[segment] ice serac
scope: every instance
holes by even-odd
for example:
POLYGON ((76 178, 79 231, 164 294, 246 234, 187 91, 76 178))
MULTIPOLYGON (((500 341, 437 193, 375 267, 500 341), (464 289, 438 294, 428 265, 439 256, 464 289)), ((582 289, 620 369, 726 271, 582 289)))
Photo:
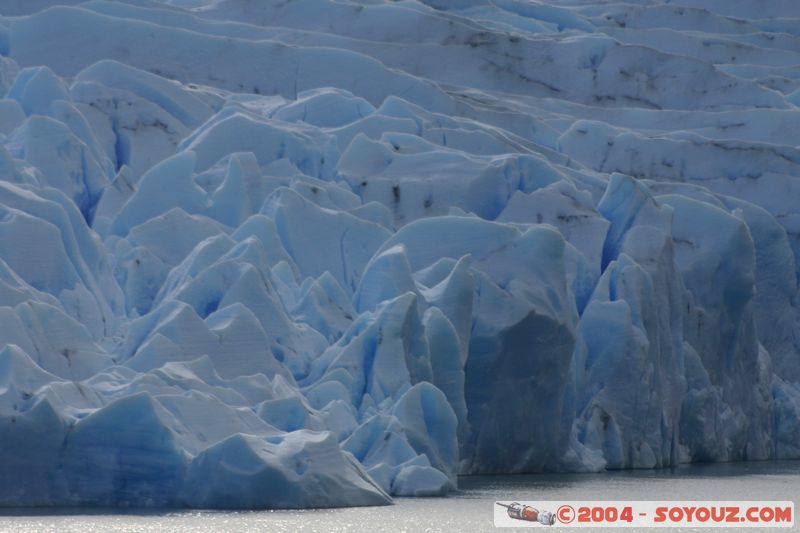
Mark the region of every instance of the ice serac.
POLYGON ((390 234, 385 228, 347 213, 319 207, 290 189, 281 188, 265 201, 262 212, 274 220, 283 245, 291 256, 303 276, 318 276, 327 271, 331 273, 339 284, 350 291, 354 290, 370 258, 390 234))
MULTIPOLYGON (((708 449, 704 442, 696 453, 711 453, 712 458, 725 457, 729 460, 768 457, 773 427, 767 421, 771 418, 770 389, 770 362, 758 341, 754 313, 756 255, 753 240, 746 224, 722 210, 687 198, 669 195, 660 198, 674 209, 673 239, 679 243, 676 249, 676 261, 695 306, 685 319, 685 338, 695 349, 711 382, 728 408, 714 417, 725 417, 724 429, 716 432, 721 450, 708 449), (716 325, 712 330, 707 323, 716 325)), ((694 432, 689 432, 686 439, 691 454, 696 446, 694 432)), ((693 421, 693 416, 689 414, 684 419, 693 421)))
POLYGON ((183 481, 187 459, 177 442, 173 417, 149 395, 141 392, 116 401, 77 423, 67 437, 63 453, 64 475, 68 488, 62 498, 73 499, 74 503, 113 506, 117 500, 130 501, 132 505, 175 505, 178 491, 183 481))
POLYGON ((236 0, 5 0, 0 13, 0 506, 91 506, 252 509, 385 505, 395 496, 443 496, 458 487, 458 475, 669 467, 685 462, 800 458, 800 57, 799 8, 791 0, 651 0, 638 2, 463 0, 241 2, 236 0))
POLYGON ((0 432, 5 443, 0 451, 0 471, 5 479, 29 479, 30 483, 18 484, 3 483, 0 489, 0 496, 4 502, 25 501, 32 505, 52 505, 50 494, 54 488, 47 475, 56 467, 62 444, 68 428, 67 423, 48 399, 44 398, 33 401, 33 394, 43 386, 58 381, 56 376, 46 372, 34 362, 26 352, 14 344, 6 344, 0 353, 0 420, 0 432))
POLYGON ((565 388, 571 381, 568 371, 574 344, 574 330, 577 312, 566 281, 564 262, 564 239, 558 232, 548 227, 531 228, 523 232, 510 227, 469 217, 443 217, 416 221, 400 230, 383 248, 400 244, 404 245, 412 269, 420 270, 443 258, 457 259, 468 253, 472 253, 475 281, 473 297, 473 324, 469 342, 469 354, 466 360, 464 389, 470 434, 461 444, 462 471, 481 473, 509 471, 517 472, 543 469, 557 462, 564 450, 563 434, 570 429, 562 427, 561 411, 565 388), (518 427, 514 407, 520 403, 538 407, 527 415, 528 425, 518 427), (492 376, 491 385, 487 386, 486 375, 492 376))
POLYGON ((597 209, 611 222, 603 253, 604 271, 580 319, 578 328, 584 349, 576 353, 578 419, 576 426, 579 441, 587 447, 602 450, 608 468, 650 468, 675 464, 678 460, 680 411, 685 387, 683 376, 683 326, 684 290, 680 275, 675 266, 673 242, 671 237, 672 211, 656 201, 645 187, 629 177, 613 175, 597 209))
POLYGON ((183 498, 192 506, 239 509, 290 508, 320 506, 320 502, 329 507, 386 504, 391 500, 365 473, 362 466, 349 454, 341 449, 333 436, 326 432, 317 434, 302 432, 293 432, 281 437, 262 439, 240 434, 234 435, 199 454, 189 466, 183 498))

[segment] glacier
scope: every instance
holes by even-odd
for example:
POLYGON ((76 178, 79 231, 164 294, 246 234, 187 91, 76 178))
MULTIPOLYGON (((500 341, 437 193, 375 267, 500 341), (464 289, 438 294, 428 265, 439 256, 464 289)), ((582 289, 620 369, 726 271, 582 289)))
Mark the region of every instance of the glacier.
POLYGON ((400 496, 442 496, 457 488, 459 475, 670 467, 687 462, 800 459, 800 5, 792 0, 552 0, 263 0, 0 0, 0 506, 84 506, 258 509, 383 505, 400 496))

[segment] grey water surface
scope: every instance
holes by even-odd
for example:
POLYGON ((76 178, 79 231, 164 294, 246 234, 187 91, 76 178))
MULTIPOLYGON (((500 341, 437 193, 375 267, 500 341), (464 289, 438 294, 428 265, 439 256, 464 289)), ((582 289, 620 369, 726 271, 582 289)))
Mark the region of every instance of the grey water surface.
MULTIPOLYGON (((800 461, 687 465, 672 469, 606 472, 598 474, 573 474, 461 477, 459 491, 446 498, 401 498, 393 506, 381 507, 310 510, 245 512, 195 511, 112 511, 105 509, 0 509, 0 532, 82 532, 198 532, 341 532, 350 531, 379 532, 461 532, 493 530, 493 504, 497 500, 791 500, 800 510, 800 461)), ((542 526, 525 531, 551 529, 542 526)), ((664 528, 639 531, 669 531, 664 528)), ((686 528, 673 531, 695 531, 686 528)))

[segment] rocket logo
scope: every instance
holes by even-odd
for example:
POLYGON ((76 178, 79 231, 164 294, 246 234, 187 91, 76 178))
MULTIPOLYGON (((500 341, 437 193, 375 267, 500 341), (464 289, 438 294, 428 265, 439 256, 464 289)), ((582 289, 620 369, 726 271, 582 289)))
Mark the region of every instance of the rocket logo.
POLYGON ((517 502, 513 502, 510 504, 505 504, 500 502, 496 502, 497 505, 506 508, 509 518, 531 522, 537 522, 543 525, 554 525, 556 518, 552 512, 544 510, 541 511, 533 507, 527 505, 523 505, 517 502))

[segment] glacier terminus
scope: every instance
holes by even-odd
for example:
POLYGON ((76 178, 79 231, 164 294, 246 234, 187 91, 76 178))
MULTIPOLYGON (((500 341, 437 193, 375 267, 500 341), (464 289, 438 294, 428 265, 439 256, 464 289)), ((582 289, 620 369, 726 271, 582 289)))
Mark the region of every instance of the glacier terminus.
POLYGON ((790 0, 262 0, 0 0, 0 506, 86 506, 260 509, 382 505, 396 496, 440 496, 457 488, 459 475, 650 469, 691 463, 800 458, 800 3, 790 0))

